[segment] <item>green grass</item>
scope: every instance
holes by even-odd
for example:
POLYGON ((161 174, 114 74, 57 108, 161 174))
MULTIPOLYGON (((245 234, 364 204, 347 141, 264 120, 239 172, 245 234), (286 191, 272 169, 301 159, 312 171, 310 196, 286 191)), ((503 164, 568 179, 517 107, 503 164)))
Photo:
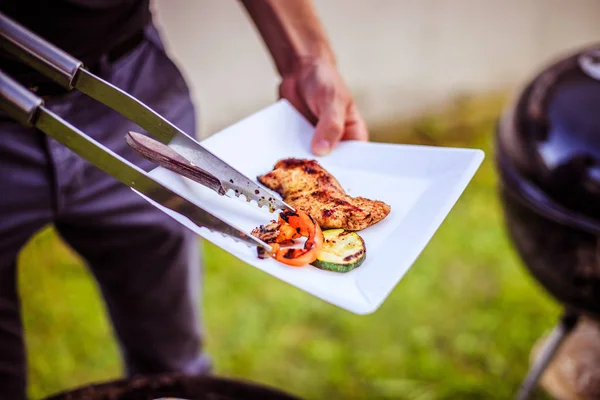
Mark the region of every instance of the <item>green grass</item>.
MULTIPOLYGON (((204 310, 208 334, 208 349, 215 361, 217 373, 273 385, 310 399, 510 399, 527 370, 530 349, 534 342, 554 324, 559 312, 558 306, 543 292, 522 267, 506 237, 498 201, 491 143, 494 121, 504 102, 503 96, 489 100, 461 100, 444 110, 410 123, 373 129, 374 140, 476 147, 483 148, 488 156, 472 182, 413 267, 378 311, 369 316, 357 316, 328 304, 240 262, 212 245, 204 245, 206 257, 205 273, 204 310)), ((25 249, 20 260, 20 278, 29 358, 30 396, 35 399, 69 388, 120 376, 122 367, 114 337, 96 286, 78 258, 49 229, 36 236, 25 249)))

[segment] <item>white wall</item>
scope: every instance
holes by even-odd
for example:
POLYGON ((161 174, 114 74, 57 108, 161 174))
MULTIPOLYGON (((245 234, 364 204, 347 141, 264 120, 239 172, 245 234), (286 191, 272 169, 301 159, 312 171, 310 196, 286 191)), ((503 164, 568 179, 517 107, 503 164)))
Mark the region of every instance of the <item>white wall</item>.
MULTIPOLYGON (((513 85, 528 77, 538 66, 565 50, 600 40, 600 1, 593 0, 314 0, 337 54, 342 73, 347 80, 368 123, 406 116, 431 104, 439 103, 460 92, 478 92, 513 85)), ((163 31, 168 47, 187 76, 200 110, 199 121, 203 136, 210 134, 274 101, 276 94, 277 77, 265 47, 237 0, 154 0, 155 15, 163 31)))

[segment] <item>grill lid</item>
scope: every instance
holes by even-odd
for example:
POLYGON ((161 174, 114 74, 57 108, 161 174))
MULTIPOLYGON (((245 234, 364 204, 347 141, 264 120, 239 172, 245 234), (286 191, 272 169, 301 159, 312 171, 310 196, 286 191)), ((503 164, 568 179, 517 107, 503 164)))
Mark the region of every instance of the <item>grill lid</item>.
POLYGON ((600 233, 600 44, 568 57, 548 67, 532 80, 500 123, 497 146, 499 166, 504 179, 529 205, 555 219, 572 220, 584 220, 588 227, 600 233))

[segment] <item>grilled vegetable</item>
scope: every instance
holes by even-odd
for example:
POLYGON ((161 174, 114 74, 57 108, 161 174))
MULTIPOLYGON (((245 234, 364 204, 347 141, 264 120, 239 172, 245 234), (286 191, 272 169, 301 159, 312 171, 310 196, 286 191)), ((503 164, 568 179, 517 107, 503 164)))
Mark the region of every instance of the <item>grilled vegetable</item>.
MULTIPOLYGON (((252 231, 252 235, 254 235, 272 246, 272 252, 270 255, 278 261, 291 266, 299 267, 307 265, 315 260, 321 249, 324 241, 322 230, 311 216, 300 210, 294 211, 284 211, 280 213, 278 221, 274 221, 270 224, 266 226, 261 226, 252 231), (307 238, 302 249, 289 247, 282 247, 281 244, 293 244, 294 240, 301 237, 307 238)), ((262 248, 257 248, 260 259, 266 257, 262 248)))
POLYGON ((323 231, 324 241, 315 261, 310 264, 320 269, 338 272, 348 272, 360 266, 364 261, 366 257, 366 248, 363 239, 355 232, 342 229, 332 229, 323 231))

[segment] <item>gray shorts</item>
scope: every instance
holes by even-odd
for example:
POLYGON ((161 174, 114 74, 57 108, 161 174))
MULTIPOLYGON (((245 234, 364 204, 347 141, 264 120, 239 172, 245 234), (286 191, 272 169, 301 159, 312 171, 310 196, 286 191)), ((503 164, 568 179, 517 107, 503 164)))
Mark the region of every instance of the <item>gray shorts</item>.
MULTIPOLYGON (((38 131, 20 126, 0 113, 0 398, 25 399, 26 365, 19 297, 16 281, 16 261, 18 253, 34 233, 52 223, 60 235, 86 262, 100 287, 119 341, 128 374, 151 373, 170 371, 205 373, 210 367, 208 358, 202 353, 202 331, 199 308, 199 289, 201 284, 199 244, 196 236, 138 196, 125 186, 38 131)), ((186 83, 179 71, 166 54, 155 29, 149 25, 143 43, 113 64, 104 63, 98 75, 141 100, 189 134, 195 134, 195 114, 186 83)), ((154 166, 129 150, 123 138, 128 130, 144 131, 117 113, 77 91, 46 99, 48 108, 108 147, 146 170, 154 166)))

